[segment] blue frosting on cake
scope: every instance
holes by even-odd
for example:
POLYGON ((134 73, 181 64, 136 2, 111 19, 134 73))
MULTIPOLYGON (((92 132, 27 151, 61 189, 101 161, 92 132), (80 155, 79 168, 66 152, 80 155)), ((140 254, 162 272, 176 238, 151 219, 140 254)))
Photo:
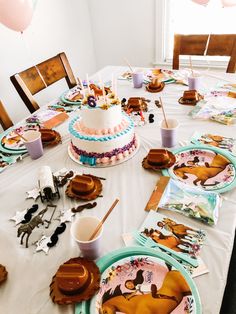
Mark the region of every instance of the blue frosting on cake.
POLYGON ((96 137, 96 136, 83 135, 81 134, 76 130, 74 128, 75 123, 80 120, 80 117, 77 117, 71 120, 69 124, 69 131, 73 136, 82 140, 94 141, 98 141, 103 142, 115 139, 116 138, 126 134, 134 128, 134 124, 130 117, 127 114, 123 113, 122 113, 123 117, 129 122, 129 124, 125 130, 123 130, 120 132, 113 135, 110 135, 112 134, 102 136, 100 135, 96 137))

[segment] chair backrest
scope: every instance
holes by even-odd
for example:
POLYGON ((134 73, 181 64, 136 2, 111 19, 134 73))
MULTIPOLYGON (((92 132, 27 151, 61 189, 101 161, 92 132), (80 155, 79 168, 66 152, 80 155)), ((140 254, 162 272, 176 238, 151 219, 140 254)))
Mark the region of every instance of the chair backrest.
POLYGON ((10 127, 13 126, 13 123, 8 114, 3 104, 0 99, 0 123, 3 129, 5 130, 10 127))
POLYGON ((221 56, 229 56, 230 58, 226 72, 230 73, 234 73, 236 69, 236 34, 214 34, 206 35, 208 34, 200 35, 189 35, 175 34, 174 39, 174 45, 173 58, 172 69, 179 69, 179 55, 196 55, 221 56), (208 47, 206 46, 208 42, 208 47))
POLYGON ((76 80, 64 51, 55 56, 34 66, 19 73, 17 73, 11 76, 10 79, 25 104, 31 113, 37 110, 39 106, 33 96, 37 93, 63 78, 65 78, 68 86, 70 89, 76 85, 76 80))

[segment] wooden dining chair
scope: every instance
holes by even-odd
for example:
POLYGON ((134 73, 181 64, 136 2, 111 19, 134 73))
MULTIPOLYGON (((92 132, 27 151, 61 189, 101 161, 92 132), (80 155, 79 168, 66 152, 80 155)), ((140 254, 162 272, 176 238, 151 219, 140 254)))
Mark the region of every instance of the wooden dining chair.
POLYGON ((4 131, 5 130, 9 128, 9 127, 13 126, 13 123, 8 114, 3 104, 0 99, 0 123, 4 131))
POLYGON ((173 58, 172 69, 179 69, 179 59, 180 55, 192 55, 199 56, 197 55, 205 56, 203 55, 212 56, 228 56, 230 57, 227 68, 226 73, 234 73, 236 69, 236 34, 214 34, 206 35, 208 34, 200 35, 190 35, 174 34, 174 43, 173 58))
POLYGON ((17 73, 11 76, 10 79, 25 104, 31 113, 40 108, 33 96, 34 95, 56 82, 64 78, 65 78, 68 86, 70 89, 76 85, 76 80, 68 60, 65 53, 63 52, 49 59, 27 69, 19 73, 17 73))

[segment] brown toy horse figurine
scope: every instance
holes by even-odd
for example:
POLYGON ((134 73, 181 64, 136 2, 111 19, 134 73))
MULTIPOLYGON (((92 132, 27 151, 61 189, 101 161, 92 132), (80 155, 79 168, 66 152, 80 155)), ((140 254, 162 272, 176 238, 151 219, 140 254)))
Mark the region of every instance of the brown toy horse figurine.
POLYGON ((26 248, 28 248, 28 241, 29 237, 34 229, 40 225, 40 224, 44 224, 44 222, 42 218, 45 212, 47 211, 48 207, 48 205, 46 208, 42 210, 39 214, 32 218, 31 221, 25 224, 22 224, 18 229, 17 233, 17 237, 18 237, 22 234, 21 238, 21 242, 19 243, 23 244, 23 240, 26 234, 27 234, 26 243, 26 248))
POLYGON ((103 303, 99 311, 100 314, 114 314, 120 312, 127 314, 167 314, 172 312, 181 302, 184 296, 191 295, 190 287, 189 286, 179 271, 175 270, 170 270, 166 275, 163 282, 161 287, 153 297, 151 292, 146 294, 132 296, 132 298, 127 298, 129 294, 125 293, 123 295, 120 289, 120 295, 109 294, 110 290, 105 293, 103 297, 103 303))
POLYGON ((213 185, 215 184, 206 184, 206 180, 213 178, 220 173, 226 169, 226 168, 230 163, 230 161, 226 158, 221 155, 217 154, 216 154, 211 163, 212 164, 205 163, 205 166, 195 164, 194 166, 178 165, 174 166, 173 173, 174 171, 175 175, 183 179, 188 179, 188 175, 186 174, 191 174, 197 177, 196 178, 193 182, 195 186, 199 181, 202 186, 206 186, 213 185))
MULTIPOLYGON (((90 84, 89 86, 92 91, 93 89, 95 97, 102 96, 103 96, 103 90, 96 85, 94 84, 90 84)), ((110 88, 106 87, 104 87, 105 94, 107 95, 108 93, 112 93, 111 92, 110 88)))

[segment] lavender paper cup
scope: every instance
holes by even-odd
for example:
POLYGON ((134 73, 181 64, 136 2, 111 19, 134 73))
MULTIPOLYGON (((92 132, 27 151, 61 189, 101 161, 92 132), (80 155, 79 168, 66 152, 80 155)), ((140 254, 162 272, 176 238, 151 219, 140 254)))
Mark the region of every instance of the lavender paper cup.
POLYGON ((188 76, 188 82, 189 90, 194 90, 198 91, 201 87, 202 78, 201 76, 196 74, 197 75, 192 76, 188 76))
POLYGON ((142 88, 144 75, 142 71, 137 71, 132 73, 133 85, 134 88, 142 88))
POLYGON ((168 148, 176 146, 177 142, 177 132, 179 125, 178 121, 175 119, 167 119, 168 129, 167 127, 164 119, 161 123, 161 132, 162 146, 164 147, 168 147, 168 148))
POLYGON ((23 133, 23 137, 28 141, 24 141, 25 146, 28 152, 32 159, 37 159, 43 155, 43 147, 41 137, 41 133, 38 131, 32 130, 28 130, 23 133))

